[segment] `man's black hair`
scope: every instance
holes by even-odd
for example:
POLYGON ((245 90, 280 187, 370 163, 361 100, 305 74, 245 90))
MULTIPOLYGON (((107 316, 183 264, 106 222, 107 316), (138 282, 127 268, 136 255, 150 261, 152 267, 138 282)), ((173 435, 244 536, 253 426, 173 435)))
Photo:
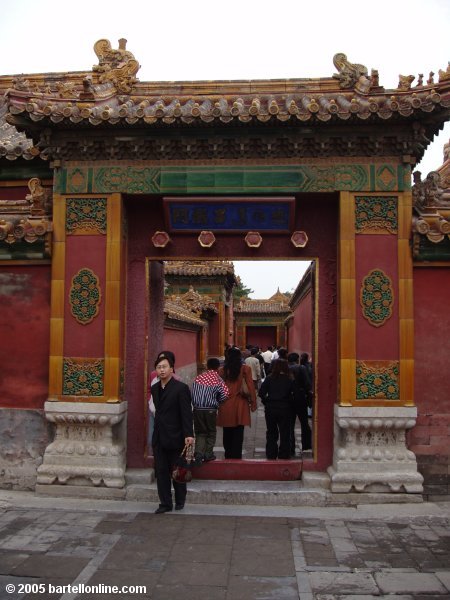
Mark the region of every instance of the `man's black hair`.
POLYGON ((215 370, 219 368, 220 366, 220 362, 218 358, 214 357, 210 357, 207 361, 207 369, 210 370, 215 370))

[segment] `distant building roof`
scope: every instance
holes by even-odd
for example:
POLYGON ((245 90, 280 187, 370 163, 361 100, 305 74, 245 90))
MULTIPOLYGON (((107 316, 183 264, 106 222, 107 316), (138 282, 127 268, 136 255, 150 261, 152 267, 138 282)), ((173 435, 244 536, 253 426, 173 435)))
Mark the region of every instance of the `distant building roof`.
POLYGON ((224 261, 186 261, 179 260, 175 261, 169 261, 165 262, 164 267, 165 274, 189 277, 192 276, 206 276, 231 275, 234 277, 234 266, 232 262, 224 261))
POLYGON ((290 312, 289 301, 289 296, 280 292, 279 287, 276 293, 268 299, 253 299, 243 298, 234 304, 234 311, 241 313, 280 313, 282 314, 290 312))

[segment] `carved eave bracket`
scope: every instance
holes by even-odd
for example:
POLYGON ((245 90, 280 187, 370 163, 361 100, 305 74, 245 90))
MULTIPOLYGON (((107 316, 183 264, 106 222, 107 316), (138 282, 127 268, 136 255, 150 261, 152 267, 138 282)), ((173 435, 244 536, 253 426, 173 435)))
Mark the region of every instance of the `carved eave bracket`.
POLYGON ((21 242, 32 243, 43 241, 45 245, 44 256, 49 257, 51 253, 51 234, 53 227, 51 214, 52 206, 52 194, 51 189, 43 187, 39 178, 33 178, 27 183, 30 191, 23 200, 0 200, 0 245, 6 244, 10 245, 21 242))
POLYGON ((138 80, 135 76, 140 67, 139 63, 134 57, 132 53, 126 50, 126 39, 121 38, 119 41, 119 49, 113 49, 109 40, 103 39, 97 41, 94 46, 94 50, 99 60, 99 64, 93 66, 93 72, 98 74, 99 83, 113 83, 118 92, 125 94, 131 93, 133 86, 138 80))

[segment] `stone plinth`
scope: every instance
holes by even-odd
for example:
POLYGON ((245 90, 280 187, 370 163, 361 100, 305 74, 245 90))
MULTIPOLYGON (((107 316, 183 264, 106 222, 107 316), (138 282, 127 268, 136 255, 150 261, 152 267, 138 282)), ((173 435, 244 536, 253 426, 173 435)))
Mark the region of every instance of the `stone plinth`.
POLYGON ((416 424, 417 412, 416 407, 349 407, 335 406, 335 432, 333 466, 328 469, 331 479, 331 492, 347 493, 351 491, 362 492, 396 492, 419 493, 423 491, 423 477, 417 470, 416 456, 406 446, 406 430, 410 429, 416 424))
POLYGON ((45 402, 46 419, 55 425, 55 439, 46 448, 42 464, 38 469, 37 484, 62 484, 78 486, 103 486, 115 488, 123 488, 125 484, 126 450, 126 424, 127 402, 116 404, 72 402, 45 402))

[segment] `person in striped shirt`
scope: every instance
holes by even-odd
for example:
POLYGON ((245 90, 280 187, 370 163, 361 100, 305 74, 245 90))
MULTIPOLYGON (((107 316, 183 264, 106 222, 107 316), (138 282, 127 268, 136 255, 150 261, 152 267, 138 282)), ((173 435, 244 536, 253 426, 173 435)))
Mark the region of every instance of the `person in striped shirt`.
POLYGON ((195 444, 197 457, 202 459, 205 463, 216 459, 214 452, 214 448, 217 430, 216 423, 219 404, 227 399, 229 393, 228 388, 217 372, 220 366, 220 360, 212 357, 207 360, 207 371, 197 376, 192 385, 191 391, 193 408, 194 425, 196 440, 195 444))

